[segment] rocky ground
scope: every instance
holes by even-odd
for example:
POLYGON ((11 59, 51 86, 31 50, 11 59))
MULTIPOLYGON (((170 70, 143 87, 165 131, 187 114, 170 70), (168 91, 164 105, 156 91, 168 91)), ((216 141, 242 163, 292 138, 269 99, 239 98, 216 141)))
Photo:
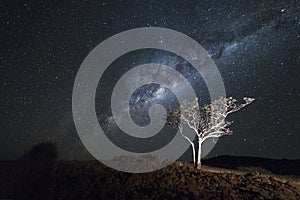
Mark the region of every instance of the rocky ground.
POLYGON ((286 179, 279 178, 272 175, 264 175, 255 171, 250 173, 207 167, 200 171, 195 170, 191 164, 178 162, 155 172, 139 174, 131 174, 116 171, 104 166, 100 163, 96 161, 57 161, 59 162, 2 161, 0 164, 0 199, 300 199, 300 187, 299 183, 286 179))

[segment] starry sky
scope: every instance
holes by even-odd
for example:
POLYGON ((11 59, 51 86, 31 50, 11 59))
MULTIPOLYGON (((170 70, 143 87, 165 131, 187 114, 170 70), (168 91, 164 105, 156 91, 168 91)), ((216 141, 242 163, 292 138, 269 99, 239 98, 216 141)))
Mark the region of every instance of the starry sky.
MULTIPOLYGON (((80 141, 72 117, 72 90, 77 71, 85 58, 93 48, 109 37, 123 31, 139 27, 160 27, 172 29, 190 36, 205 48, 218 67, 223 79, 227 95, 240 99, 244 96, 256 97, 255 103, 229 117, 235 122, 232 126, 233 136, 220 138, 217 144, 207 157, 222 155, 252 156, 274 158, 300 159, 300 132, 299 109, 300 93, 299 89, 300 59, 300 3, 296 1, 231 1, 221 2, 208 0, 204 1, 184 1, 178 0, 156 1, 152 0, 112 1, 17 1, 5 0, 0 2, 0 15, 1 29, 0 46, 1 50, 0 59, 0 159, 17 159, 34 144, 45 141, 53 141, 58 145, 60 159, 88 159, 92 158, 80 141)), ((163 52, 136 52, 136 63, 145 63, 151 59, 165 64, 177 62, 184 69, 189 69, 185 63, 163 52)), ((152 93, 156 86, 148 86, 143 90, 152 93)), ((205 91, 205 86, 199 85, 199 91, 205 91)), ((140 96, 141 91, 137 91, 136 98, 140 96)), ((97 109, 98 114, 101 113, 101 109, 97 109)), ((110 76, 114 77, 113 70, 110 76)))

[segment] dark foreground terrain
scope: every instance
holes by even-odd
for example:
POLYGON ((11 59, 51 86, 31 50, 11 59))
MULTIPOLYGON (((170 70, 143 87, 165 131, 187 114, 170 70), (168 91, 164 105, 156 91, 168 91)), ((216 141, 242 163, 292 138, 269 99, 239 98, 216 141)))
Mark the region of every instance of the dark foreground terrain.
POLYGON ((300 199, 300 184, 287 178, 278 177, 274 175, 264 175, 256 171, 251 172, 247 172, 209 167, 205 166, 203 170, 199 171, 194 170, 192 164, 177 162, 163 169, 151 173, 135 174, 124 173, 113 170, 96 161, 59 161, 55 162, 39 161, 0 161, 0 199, 300 199))
POLYGON ((295 175, 300 176, 300 160, 276 159, 263 158, 251 157, 226 156, 225 156, 220 156, 216 157, 204 160, 204 164, 206 165, 223 168, 232 169, 236 169, 255 168, 259 169, 260 168, 275 174, 288 175, 295 175))

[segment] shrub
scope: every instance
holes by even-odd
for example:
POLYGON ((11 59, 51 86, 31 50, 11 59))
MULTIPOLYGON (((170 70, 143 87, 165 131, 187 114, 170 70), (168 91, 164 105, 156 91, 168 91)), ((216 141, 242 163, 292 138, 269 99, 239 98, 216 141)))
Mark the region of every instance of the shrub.
POLYGON ((58 154, 57 146, 52 142, 43 142, 33 146, 32 148, 21 157, 21 159, 26 160, 54 160, 57 158, 58 154))

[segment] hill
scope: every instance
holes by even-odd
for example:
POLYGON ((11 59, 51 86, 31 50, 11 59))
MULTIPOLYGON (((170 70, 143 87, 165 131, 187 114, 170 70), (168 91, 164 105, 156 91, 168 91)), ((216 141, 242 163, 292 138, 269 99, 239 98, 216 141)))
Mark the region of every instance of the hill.
POLYGON ((271 175, 266 175, 255 171, 250 173, 246 173, 239 171, 210 167, 204 166, 204 169, 200 171, 195 170, 192 164, 188 163, 176 162, 169 166, 155 172, 138 174, 131 174, 117 171, 109 168, 96 161, 59 161, 55 162, 45 161, 0 161, 0 167, 1 171, 0 178, 0 199, 300 199, 300 185, 292 180, 281 179, 271 175))

